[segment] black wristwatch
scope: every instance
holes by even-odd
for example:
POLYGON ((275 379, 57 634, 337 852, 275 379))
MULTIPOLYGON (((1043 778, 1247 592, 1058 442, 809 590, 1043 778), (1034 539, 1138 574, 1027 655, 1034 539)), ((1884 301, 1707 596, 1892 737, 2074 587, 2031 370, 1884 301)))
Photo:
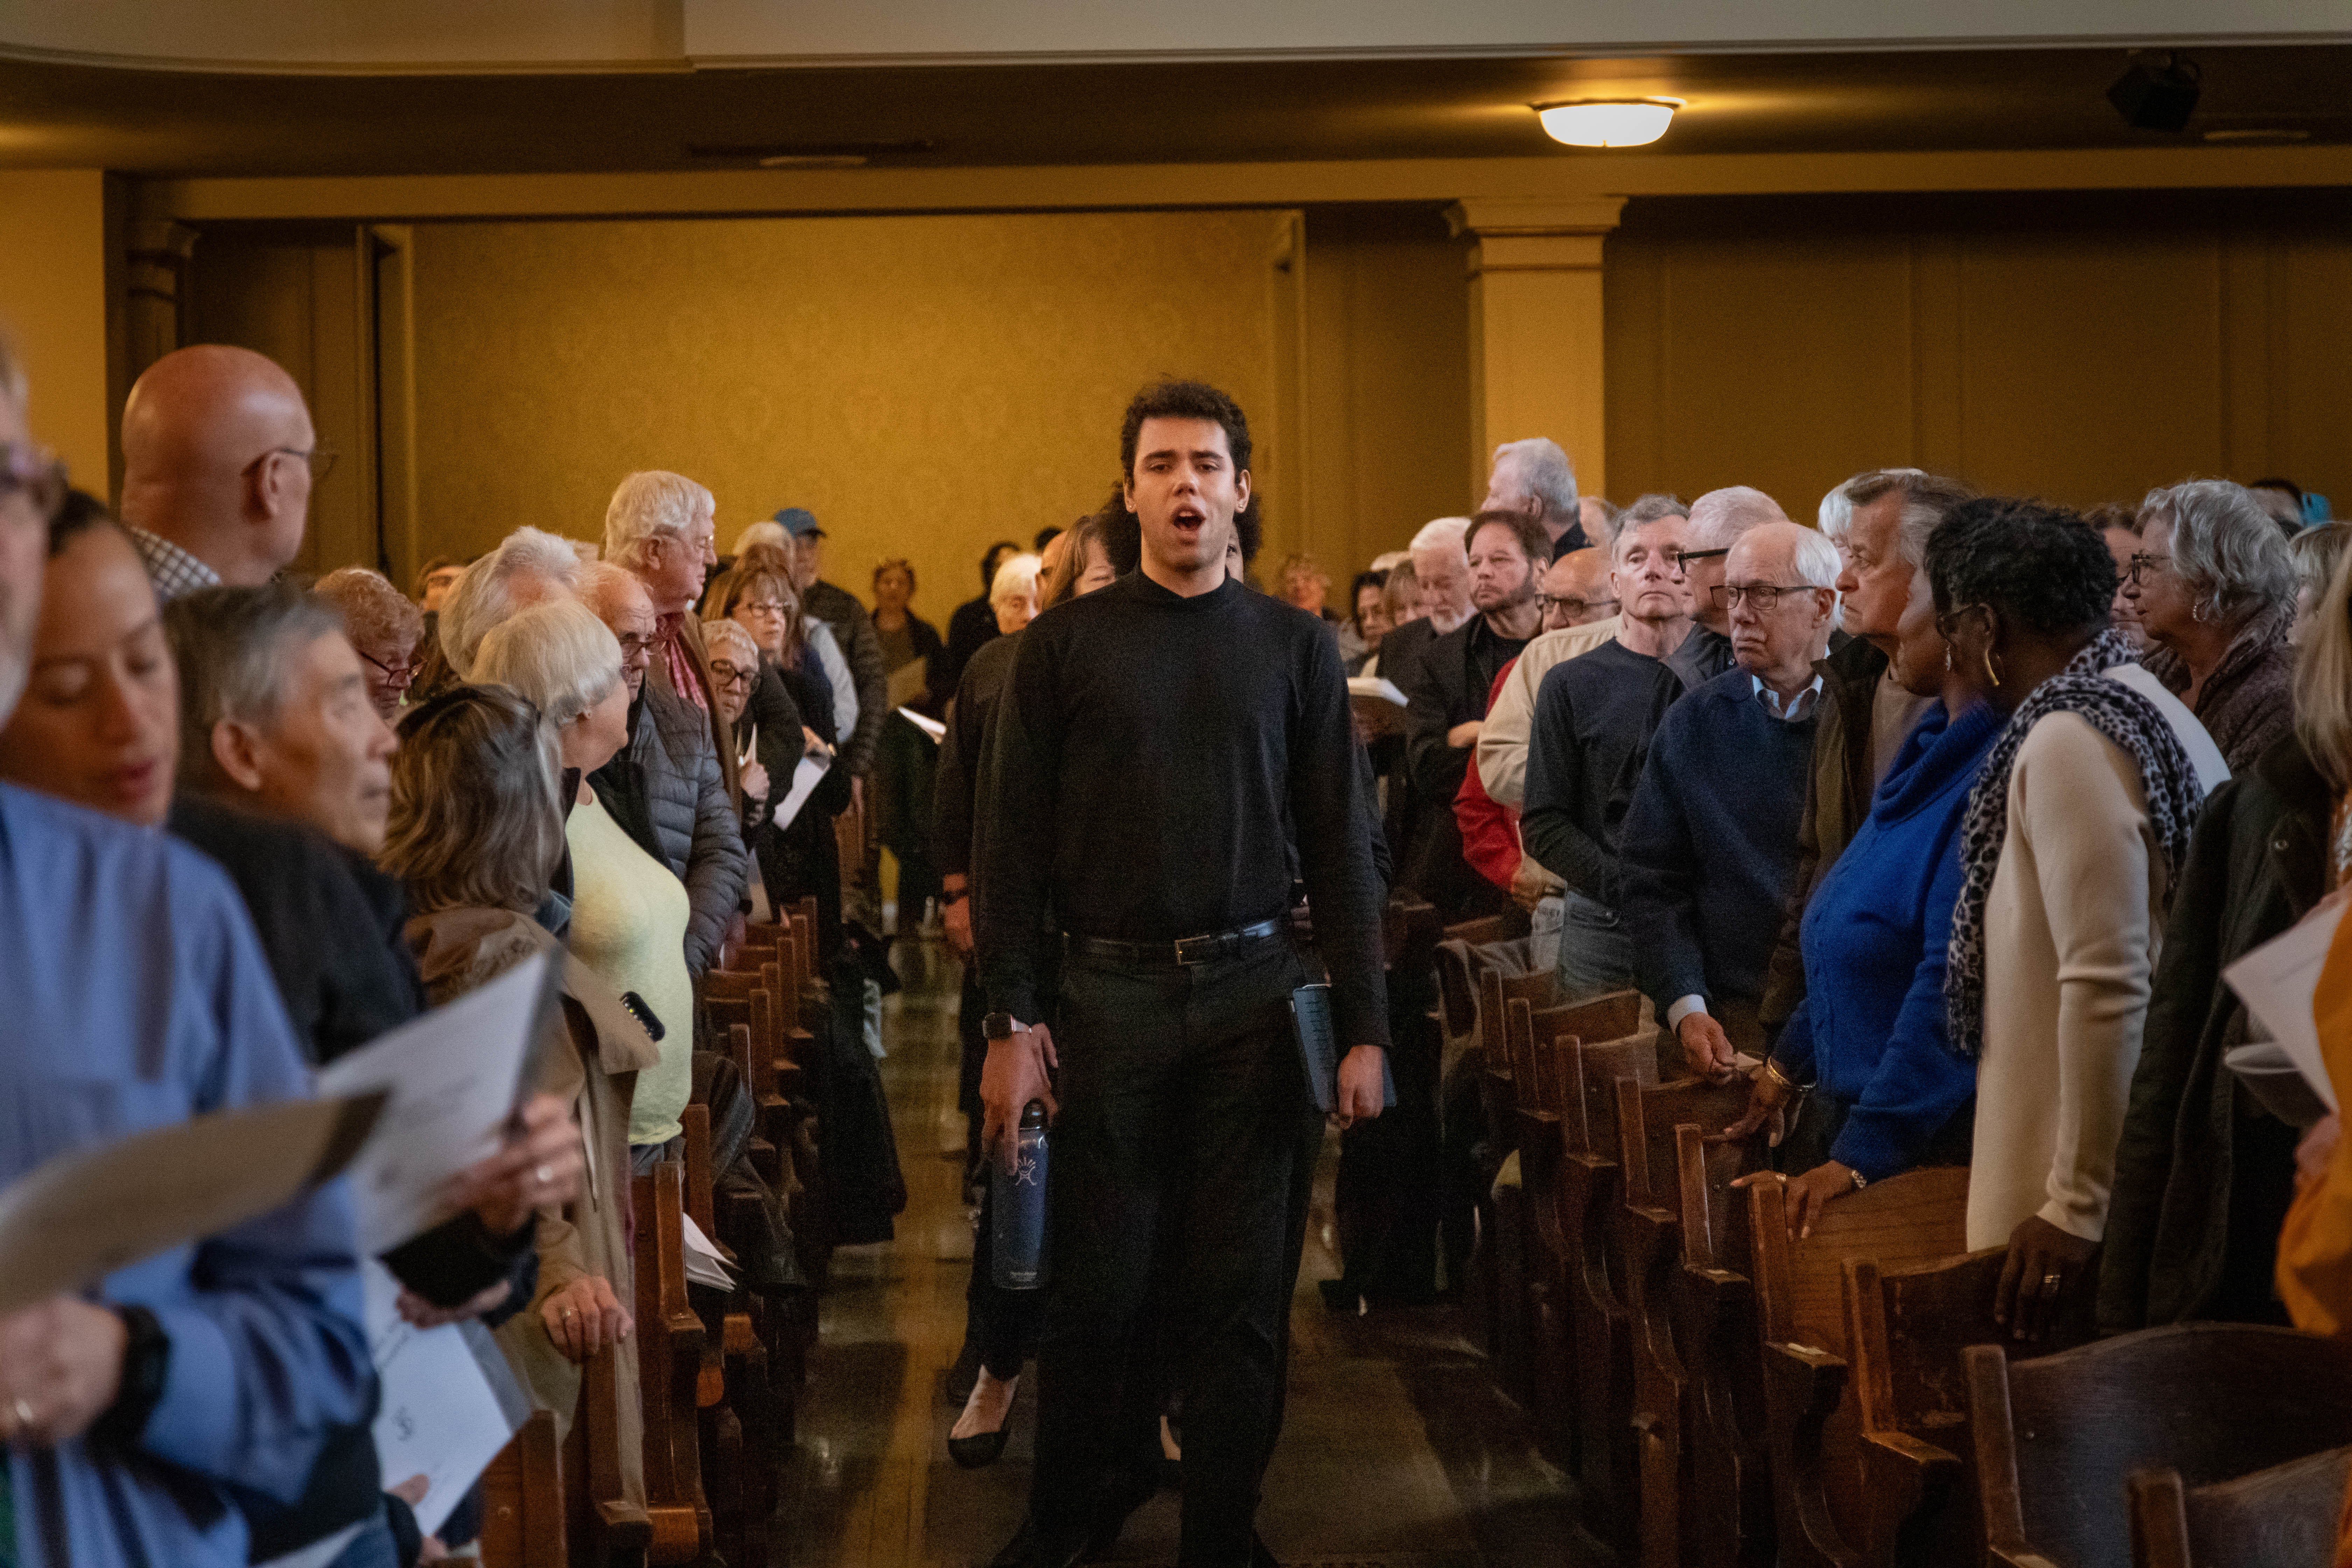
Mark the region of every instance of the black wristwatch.
POLYGON ((144 1306, 131 1305, 113 1308, 124 1324, 127 1335, 116 1399, 91 1428, 125 1449, 136 1447, 164 1389, 172 1344, 153 1312, 144 1306))
POLYGON ((1016 1023, 1009 1013, 1000 1011, 986 1014, 981 1023, 984 1038, 991 1042, 1011 1038, 1016 1032, 1016 1023))

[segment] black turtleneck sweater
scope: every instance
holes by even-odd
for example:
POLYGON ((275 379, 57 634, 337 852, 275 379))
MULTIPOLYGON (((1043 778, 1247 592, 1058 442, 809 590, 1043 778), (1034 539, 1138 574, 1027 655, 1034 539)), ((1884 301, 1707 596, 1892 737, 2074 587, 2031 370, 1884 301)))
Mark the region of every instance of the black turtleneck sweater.
POLYGON ((1318 618, 1230 581, 1205 595, 1181 597, 1138 573, 1045 613, 1021 637, 983 759, 974 826, 975 936, 991 1005, 1026 1021, 1037 1018, 1036 956, 1049 908, 1060 928, 1077 934, 1149 942, 1223 932, 1283 915, 1289 905, 1294 847, 1321 953, 1331 973, 1334 1016, 1342 1046, 1388 1043, 1381 941, 1381 890, 1370 846, 1376 820, 1350 718, 1342 664, 1331 629, 1318 618))

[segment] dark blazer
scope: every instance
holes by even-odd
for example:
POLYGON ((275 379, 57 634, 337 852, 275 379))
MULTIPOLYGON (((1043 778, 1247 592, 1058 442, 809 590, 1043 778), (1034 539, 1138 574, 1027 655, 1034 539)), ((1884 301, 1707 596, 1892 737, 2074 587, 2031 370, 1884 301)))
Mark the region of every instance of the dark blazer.
POLYGON ((2219 976, 2223 968, 2298 921, 2322 895, 2333 791, 2291 733, 2261 754, 2252 770, 2221 784, 2207 800, 2174 889, 2116 1159, 2099 1279, 2098 1318, 2102 1331, 2123 1331, 2200 1318, 2284 1322, 2273 1286, 2277 1236, 2293 1196, 2295 1131, 2257 1108, 2221 1061, 2224 1051, 2249 1039, 2246 1010, 2219 976))
POLYGON ((974 653, 1001 634, 985 591, 981 596, 958 605, 950 616, 944 647, 940 656, 932 661, 929 676, 933 697, 942 706, 957 693, 964 669, 974 653))
POLYGON ((1467 864, 1452 804, 1464 781, 1475 748, 1450 746, 1445 736, 1454 726, 1485 717, 1489 683, 1477 679, 1471 658, 1472 640, 1484 620, 1475 614, 1454 632, 1436 635, 1426 619, 1409 624, 1390 637, 1424 628, 1409 645, 1397 671, 1391 674, 1387 638, 1383 638, 1381 671, 1406 694, 1404 763, 1413 795, 1398 881, 1428 900, 1449 922, 1497 911, 1507 898, 1467 864))
POLYGON ((948 732, 940 743, 932 796, 931 849, 935 867, 943 875, 968 875, 971 858, 973 815, 981 763, 989 731, 1003 691, 1022 634, 1017 632, 986 643, 971 659, 946 718, 948 732))
POLYGON ((1816 888, 1870 814, 1874 796, 1872 711, 1877 687, 1889 663, 1887 657, 1866 640, 1853 638, 1813 665, 1823 679, 1822 700, 1818 704, 1814 752, 1798 841, 1798 861, 1786 915, 1768 970, 1760 1009, 1761 1021, 1772 1030, 1786 1023, 1806 993, 1800 938, 1801 920, 1816 888))

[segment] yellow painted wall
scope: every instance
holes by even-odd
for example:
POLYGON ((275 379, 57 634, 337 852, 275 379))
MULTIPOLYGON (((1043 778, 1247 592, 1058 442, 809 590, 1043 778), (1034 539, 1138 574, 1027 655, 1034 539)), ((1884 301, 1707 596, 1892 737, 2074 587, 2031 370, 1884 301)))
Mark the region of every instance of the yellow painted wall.
MULTIPOLYGON (((826 576, 864 595, 879 556, 908 554, 919 569, 918 610, 938 624, 978 588, 976 563, 989 542, 1068 521, 1100 502, 1118 474, 1118 419, 1135 388, 1163 372, 1208 377, 1238 396, 1257 427, 1276 426, 1271 278, 1280 213, 1218 213, 416 225, 414 235, 419 526, 425 550, 479 551, 521 522, 597 539, 613 484, 632 468, 669 468, 700 479, 716 493, 722 550, 740 528, 788 503, 809 507, 831 533, 826 576)), ((1280 494, 1281 452, 1268 447, 1257 466, 1280 494)))
POLYGON ((1613 499, 1660 488, 1690 496, 1721 484, 1749 482, 1774 495, 1792 517, 1809 518, 1825 489, 1864 467, 1909 463, 1955 473, 1993 491, 2038 494, 2077 505, 2137 498, 2149 488, 2199 473, 2248 479, 2283 472, 2352 512, 2352 230, 2339 201, 2158 193, 2137 197, 1739 200, 1633 202, 1606 250, 1608 428, 1613 499))
POLYGON ((109 489, 109 232, 105 175, 97 170, 0 171, 0 320, 22 354, 30 384, 29 421, 36 439, 55 448, 68 464, 76 483, 102 495, 109 489))
POLYGON ((1423 522, 1468 510, 1481 497, 1465 493, 1463 457, 1469 439, 1469 360, 1465 244, 1449 237, 1441 210, 1433 205, 1402 208, 1352 207, 1311 210, 1307 224, 1308 492, 1304 542, 1333 576, 1330 605, 1343 608, 1348 578, 1386 550, 1402 549, 1423 522))

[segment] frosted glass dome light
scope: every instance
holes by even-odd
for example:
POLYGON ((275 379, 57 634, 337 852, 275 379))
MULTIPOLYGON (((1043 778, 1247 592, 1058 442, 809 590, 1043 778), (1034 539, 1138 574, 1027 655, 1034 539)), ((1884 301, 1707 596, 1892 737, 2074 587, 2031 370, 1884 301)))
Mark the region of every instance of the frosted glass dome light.
POLYGON ((1545 131, 1555 141, 1573 146, 1617 148, 1644 145, 1656 142, 1664 134, 1679 104, 1673 100, 1645 99, 1610 100, 1587 100, 1535 105, 1545 131))

